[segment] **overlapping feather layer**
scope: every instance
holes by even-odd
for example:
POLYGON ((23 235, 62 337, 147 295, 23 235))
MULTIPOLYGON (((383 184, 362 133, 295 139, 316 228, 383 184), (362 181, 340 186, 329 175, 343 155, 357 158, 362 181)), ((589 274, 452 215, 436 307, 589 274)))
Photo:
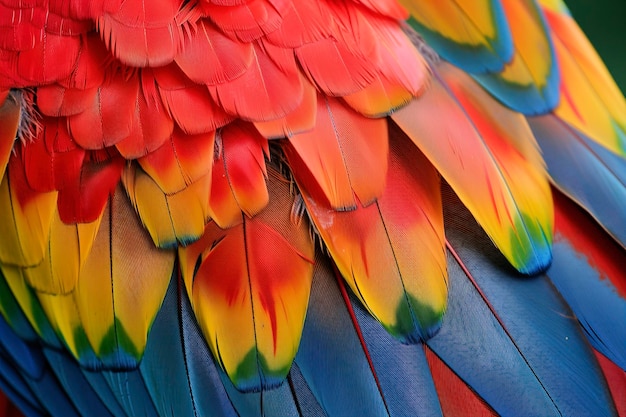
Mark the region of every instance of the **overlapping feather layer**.
MULTIPOLYGON (((237 1, 1 1, 0 9, 0 165, 0 271, 32 329, 49 346, 65 346, 84 368, 129 371, 140 366, 152 324, 161 308, 172 276, 177 277, 214 358, 239 390, 253 391, 278 386, 288 373, 301 339, 314 269, 316 235, 359 301, 391 334, 403 342, 422 343, 438 332, 446 310, 448 284, 440 175, 447 181, 509 262, 523 274, 543 272, 550 266, 554 213, 548 174, 572 197, 583 204, 623 244, 623 223, 611 224, 558 174, 562 162, 549 156, 547 169, 538 146, 561 138, 558 129, 545 127, 546 120, 523 117, 548 113, 571 133, 565 139, 590 138, 613 156, 593 159, 574 158, 583 171, 591 163, 615 166, 615 189, 623 193, 625 102, 567 14, 551 1, 542 6, 531 0, 453 1, 351 1, 265 0, 237 1), (429 45, 402 23, 407 18, 429 45), (455 66, 441 63, 430 47, 455 66)), ((8 300, 0 308, 8 323, 19 329, 8 300)), ((609 202, 624 212, 624 200, 609 202)))

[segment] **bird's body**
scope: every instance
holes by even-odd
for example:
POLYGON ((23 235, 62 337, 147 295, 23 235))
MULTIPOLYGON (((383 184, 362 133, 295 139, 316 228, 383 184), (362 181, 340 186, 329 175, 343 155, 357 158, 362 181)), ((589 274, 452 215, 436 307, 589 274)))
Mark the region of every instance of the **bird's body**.
POLYGON ((180 416, 263 415, 626 415, 626 101, 561 0, 422 1, 370 0, 101 0, 0 0, 0 229, 0 387, 25 415, 180 416))

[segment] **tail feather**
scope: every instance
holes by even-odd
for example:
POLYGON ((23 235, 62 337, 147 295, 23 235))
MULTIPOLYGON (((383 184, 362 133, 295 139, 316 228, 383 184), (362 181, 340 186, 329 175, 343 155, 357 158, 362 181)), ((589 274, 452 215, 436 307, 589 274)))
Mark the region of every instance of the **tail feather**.
POLYGON ((615 318, 626 318, 626 254, 619 245, 605 233, 578 207, 561 194, 555 191, 556 223, 554 253, 554 261, 547 274, 572 309, 594 348, 626 371, 626 355, 623 348, 626 344, 626 327, 615 324, 615 318))
POLYGON ((566 415, 584 412, 596 415, 614 413, 610 394, 598 365, 573 314, 557 293, 546 275, 529 278, 521 278, 512 272, 456 198, 445 191, 444 202, 449 247, 454 256, 449 261, 452 303, 443 330, 427 345, 500 414, 519 413, 529 415, 561 414, 566 415))
POLYGON ((329 415, 389 415, 388 411, 383 400, 367 359, 363 352, 359 338, 355 331, 347 310, 343 306, 344 302, 339 292, 332 268, 325 259, 318 254, 315 265, 313 284, 300 347, 295 362, 318 402, 329 415))
POLYGON ((44 348, 43 353, 64 390, 70 397, 77 410, 80 415, 96 415, 104 417, 119 415, 120 408, 116 408, 117 402, 106 402, 101 399, 93 389, 82 389, 79 394, 76 393, 72 394, 74 387, 83 387, 90 386, 74 359, 69 356, 67 352, 60 351, 55 349, 44 348))

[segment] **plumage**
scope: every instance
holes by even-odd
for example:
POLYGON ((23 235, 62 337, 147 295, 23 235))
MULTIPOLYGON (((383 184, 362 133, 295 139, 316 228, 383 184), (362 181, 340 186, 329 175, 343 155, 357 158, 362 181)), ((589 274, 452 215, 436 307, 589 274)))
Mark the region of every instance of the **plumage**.
POLYGON ((313 241, 304 221, 292 227, 291 205, 294 203, 287 184, 276 171, 270 171, 269 182, 272 193, 269 206, 251 219, 244 218, 236 225, 225 230, 212 221, 208 224, 202 237, 187 248, 181 249, 182 273, 194 312, 215 357, 237 387, 242 390, 256 390, 260 387, 276 387, 286 375, 297 349, 305 314, 312 276, 313 241), (233 327, 239 330, 235 333, 231 331, 233 327))
POLYGON ((317 97, 316 124, 313 129, 290 138, 285 150, 289 163, 300 167, 300 170, 310 173, 310 187, 319 187, 332 208, 340 210, 350 210, 357 207, 357 201, 366 206, 372 203, 382 194, 387 166, 388 145, 387 122, 383 119, 369 119, 351 110, 337 99, 317 97))
MULTIPOLYGON (((158 2, 139 0, 0 0, 0 388, 25 415, 180 416, 461 415, 623 415, 626 388, 625 261, 626 101, 561 0, 169 0, 158 2)), ((15 411, 0 398, 0 413, 15 411)))
POLYGON ((560 86, 562 95, 559 106, 554 110, 558 116, 591 138, 619 155, 625 156, 626 138, 626 122, 624 118, 626 111, 626 103, 623 96, 593 48, 570 16, 565 6, 559 1, 566 12, 556 13, 550 10, 545 11, 546 18, 552 32, 552 36, 559 62, 563 79, 560 86))
POLYGON ((474 73, 493 72, 500 72, 513 57, 514 52, 512 36, 502 3, 496 0, 466 1, 458 1, 448 0, 440 2, 419 2, 408 0, 401 1, 411 14, 410 24, 434 47, 443 58, 464 69, 474 73))
POLYGON ((502 4, 507 18, 513 39, 514 55, 501 72, 482 74, 477 74, 476 79, 498 99, 512 109, 525 114, 542 114, 552 110, 559 102, 559 68, 556 61, 554 49, 547 32, 547 25, 535 1, 517 0, 503 0, 502 4))
POLYGON ((383 325, 393 335, 405 342, 426 339, 437 331, 446 305, 446 272, 443 248, 443 228, 439 190, 439 180, 434 169, 425 160, 424 156, 407 144, 408 138, 394 137, 396 148, 391 150, 385 188, 375 201, 367 206, 359 201, 355 207, 347 211, 334 209, 315 188, 315 182, 309 177, 297 175, 295 180, 300 186, 308 212, 337 266, 351 288, 364 305, 383 325), (410 166, 414 163, 421 167, 411 172, 410 166), (419 262, 412 256, 416 253, 422 253, 419 262))
POLYGON ((503 107, 475 85, 470 78, 451 67, 441 66, 439 77, 421 99, 413 102, 393 115, 393 119, 426 155, 455 190, 496 244, 514 266, 520 271, 533 274, 545 268, 549 265, 553 213, 545 170, 534 139, 526 122, 521 116, 503 107), (444 112, 448 118, 448 123, 441 123, 432 115, 444 112), (469 159, 460 156, 471 152, 473 157, 469 159), (532 198, 523 197, 532 189, 532 198))

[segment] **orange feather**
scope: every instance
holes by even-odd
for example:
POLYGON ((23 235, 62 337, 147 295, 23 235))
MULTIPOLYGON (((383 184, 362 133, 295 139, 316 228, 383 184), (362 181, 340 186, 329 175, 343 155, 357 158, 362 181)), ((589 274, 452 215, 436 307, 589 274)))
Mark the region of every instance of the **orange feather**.
POLYGON ((217 143, 217 157, 214 162, 212 173, 211 195, 209 201, 209 212, 212 218, 220 227, 225 228, 241 223, 242 219, 242 212, 251 218, 267 205, 269 198, 266 183, 267 172, 264 158, 268 153, 268 141, 258 133, 252 125, 241 122, 236 122, 227 126, 218 132, 217 143))
POLYGON ((365 207, 382 194, 387 167, 388 137, 385 119, 369 119, 355 112, 336 99, 320 96, 317 101, 317 121, 314 129, 291 137, 284 147, 290 164, 296 175, 301 169, 311 173, 311 178, 321 189, 326 200, 336 209, 349 209, 357 207, 357 200, 365 207))
POLYGON ((169 194, 178 192, 202 177, 210 173, 213 165, 215 131, 196 135, 186 135, 176 128, 171 136, 160 148, 137 160, 143 169, 159 186, 164 193, 169 194))
POLYGON ((276 386, 286 376, 299 344, 312 280, 314 245, 305 220, 293 224, 291 215, 294 198, 290 191, 289 183, 270 167, 269 173, 270 203, 266 209, 251 219, 241 216, 241 224, 228 229, 221 229, 213 222, 209 223, 201 239, 188 247, 179 249, 183 277, 196 316, 207 341, 217 361, 240 390, 263 386, 268 387, 276 386))

